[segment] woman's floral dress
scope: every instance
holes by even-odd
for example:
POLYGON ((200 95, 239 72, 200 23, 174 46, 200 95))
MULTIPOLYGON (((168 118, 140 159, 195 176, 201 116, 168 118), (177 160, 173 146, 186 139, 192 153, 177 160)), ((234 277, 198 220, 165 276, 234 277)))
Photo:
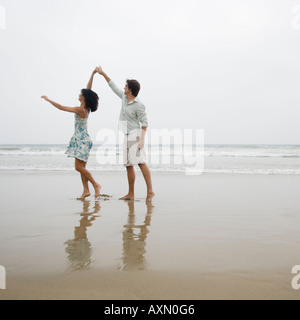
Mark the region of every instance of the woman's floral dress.
POLYGON ((90 151, 93 145, 92 141, 88 133, 87 128, 87 116, 86 118, 82 118, 77 114, 75 114, 75 131, 66 150, 65 155, 66 153, 69 157, 73 157, 85 162, 89 161, 88 160, 90 151))

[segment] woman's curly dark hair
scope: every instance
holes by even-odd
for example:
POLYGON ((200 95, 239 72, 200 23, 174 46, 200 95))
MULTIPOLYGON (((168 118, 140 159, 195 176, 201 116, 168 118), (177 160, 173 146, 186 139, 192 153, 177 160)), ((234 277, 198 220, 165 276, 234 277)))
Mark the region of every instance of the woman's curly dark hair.
POLYGON ((93 112, 97 111, 99 102, 99 98, 97 94, 93 91, 89 89, 82 89, 81 92, 85 99, 86 107, 92 112, 93 112))

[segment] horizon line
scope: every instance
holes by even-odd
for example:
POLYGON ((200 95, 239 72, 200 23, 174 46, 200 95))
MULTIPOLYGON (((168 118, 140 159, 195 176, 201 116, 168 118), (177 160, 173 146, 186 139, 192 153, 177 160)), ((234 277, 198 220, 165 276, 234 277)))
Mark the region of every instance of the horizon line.
MULTIPOLYGON (((252 145, 259 146, 265 145, 272 146, 270 145, 279 146, 300 146, 300 144, 286 143, 204 143, 204 147, 206 145, 219 145, 226 146, 224 145, 249 146, 254 146, 252 145)), ((26 145, 36 146, 41 145, 48 145, 53 146, 58 145, 63 146, 68 144, 66 143, 0 143, 0 146, 5 146, 26 145)), ((164 146, 169 144, 154 144, 148 143, 148 145, 164 146)), ((100 144, 94 143, 94 146, 100 146, 103 144, 100 144)), ((183 143, 181 144, 172 144, 176 146, 183 145, 184 145, 183 143)), ((109 145, 120 145, 120 143, 116 144, 106 144, 109 145)), ((196 146, 197 144, 187 144, 185 145, 189 145, 196 146)), ((200 144, 198 144, 198 145, 202 145, 200 144)))

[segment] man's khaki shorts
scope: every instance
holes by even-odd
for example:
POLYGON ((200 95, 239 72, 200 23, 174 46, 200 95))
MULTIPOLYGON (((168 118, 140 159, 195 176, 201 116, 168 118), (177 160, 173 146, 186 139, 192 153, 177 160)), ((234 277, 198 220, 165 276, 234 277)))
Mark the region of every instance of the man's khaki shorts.
POLYGON ((141 130, 137 130, 125 135, 124 137, 123 150, 123 162, 124 166, 135 166, 133 165, 143 164, 147 162, 147 158, 146 154, 145 147, 141 149, 138 148, 138 144, 141 138, 141 130))

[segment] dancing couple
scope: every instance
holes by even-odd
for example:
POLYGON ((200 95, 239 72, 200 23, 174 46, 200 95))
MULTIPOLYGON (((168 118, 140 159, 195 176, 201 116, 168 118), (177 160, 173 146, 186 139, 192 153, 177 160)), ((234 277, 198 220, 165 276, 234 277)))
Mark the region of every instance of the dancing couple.
POLYGON ((75 170, 80 173, 83 187, 83 193, 79 199, 85 199, 91 195, 89 188, 89 181, 95 190, 95 199, 99 198, 101 194, 101 190, 102 186, 98 183, 90 172, 86 169, 90 151, 93 145, 87 129, 87 122, 90 113, 97 111, 98 107, 99 99, 98 95, 92 90, 93 81, 94 77, 97 73, 103 76, 112 90, 122 101, 122 105, 119 120, 119 128, 124 134, 123 156, 124 160, 124 167, 126 165, 129 190, 127 195, 119 199, 122 200, 134 200, 135 171, 134 166, 138 165, 142 171, 147 187, 147 202, 151 201, 155 195, 152 188, 151 174, 146 162, 145 141, 145 137, 148 126, 147 116, 144 105, 137 99, 140 89, 140 85, 138 81, 134 80, 127 80, 123 91, 117 87, 115 83, 106 74, 101 67, 97 67, 92 73, 86 89, 82 89, 78 99, 80 103, 80 107, 67 107, 53 101, 46 96, 41 97, 60 110, 75 114, 75 131, 66 150, 66 154, 70 157, 75 158, 75 170))

